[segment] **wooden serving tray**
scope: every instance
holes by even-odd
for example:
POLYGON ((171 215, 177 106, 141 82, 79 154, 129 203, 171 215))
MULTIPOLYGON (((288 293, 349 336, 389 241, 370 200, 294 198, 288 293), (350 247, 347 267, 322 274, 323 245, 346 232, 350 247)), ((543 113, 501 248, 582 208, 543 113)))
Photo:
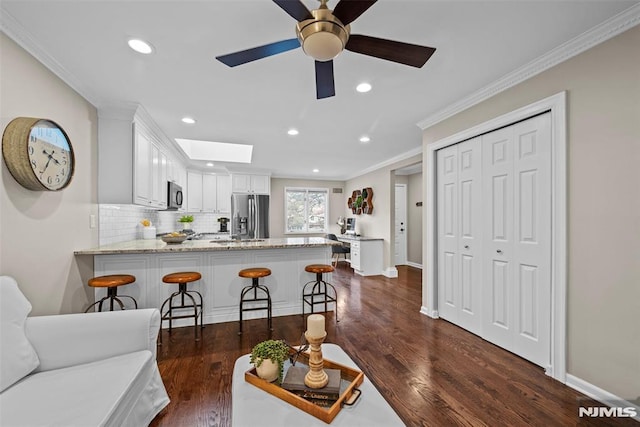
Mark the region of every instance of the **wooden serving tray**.
MULTIPOLYGON (((327 359, 323 359, 323 367, 327 369, 336 369, 341 371, 341 378, 349 383, 345 390, 341 392, 338 400, 329 407, 323 407, 309 401, 281 387, 275 383, 270 383, 258 377, 256 371, 255 367, 245 372, 245 381, 246 381, 304 411, 328 424, 332 422, 339 412, 345 403, 350 404, 348 401, 358 399, 360 391, 356 388, 361 385, 364 379, 364 374, 360 371, 345 366, 327 359)), ((299 353, 298 362, 308 365, 308 353, 299 353)))

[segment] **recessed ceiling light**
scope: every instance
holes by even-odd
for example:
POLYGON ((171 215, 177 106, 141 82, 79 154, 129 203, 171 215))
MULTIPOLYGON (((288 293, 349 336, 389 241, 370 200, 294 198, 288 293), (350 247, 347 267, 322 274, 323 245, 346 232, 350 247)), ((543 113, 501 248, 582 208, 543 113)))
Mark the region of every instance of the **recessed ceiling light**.
POLYGON ((319 171, 319 169, 313 169, 314 174, 315 173, 318 173, 319 171))
POLYGON ((300 132, 296 129, 292 128, 293 129, 289 129, 287 133, 292 136, 298 135, 299 133, 300 132))
POLYGON ((153 48, 149 43, 139 39, 129 39, 128 42, 129 47, 137 52, 144 54, 149 54, 153 52, 153 48))
POLYGON ((180 120, 184 123, 189 124, 195 124, 196 122, 196 120, 190 117, 184 117, 180 120))
POLYGON ((363 136, 359 139, 361 143, 366 143, 370 142, 370 138, 367 136, 363 136))
POLYGON ((360 83, 356 88, 357 91, 362 93, 369 92, 372 88, 372 86, 368 83, 360 83))
POLYGON ((211 167, 215 166, 213 165, 215 164, 211 162, 207 162, 206 165, 206 166, 211 167))

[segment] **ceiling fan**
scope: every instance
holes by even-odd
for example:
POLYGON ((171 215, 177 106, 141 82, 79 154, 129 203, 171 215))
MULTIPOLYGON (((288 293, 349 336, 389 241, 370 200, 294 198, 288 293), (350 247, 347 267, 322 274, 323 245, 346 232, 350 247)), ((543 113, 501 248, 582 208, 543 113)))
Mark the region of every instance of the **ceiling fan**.
POLYGON ((327 98, 335 95, 333 59, 345 49, 354 52, 419 68, 423 66, 435 51, 435 48, 421 46, 363 35, 350 34, 350 24, 378 0, 339 0, 333 11, 327 8, 326 0, 319 0, 321 4, 319 8, 311 11, 299 0, 272 0, 292 17, 297 20, 296 31, 297 37, 229 54, 215 57, 227 66, 233 67, 301 47, 305 53, 315 59, 315 66, 317 99, 327 98))

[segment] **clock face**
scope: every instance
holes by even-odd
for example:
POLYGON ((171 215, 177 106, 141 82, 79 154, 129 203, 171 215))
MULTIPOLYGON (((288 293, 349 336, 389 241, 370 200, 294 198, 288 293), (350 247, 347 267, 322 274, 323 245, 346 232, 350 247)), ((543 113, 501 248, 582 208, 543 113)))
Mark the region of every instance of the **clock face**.
POLYGON ((28 155, 31 167, 37 179, 49 190, 58 190, 63 188, 69 183, 72 176, 74 159, 70 143, 65 133, 53 122, 46 120, 40 120, 32 126, 28 139, 28 155))

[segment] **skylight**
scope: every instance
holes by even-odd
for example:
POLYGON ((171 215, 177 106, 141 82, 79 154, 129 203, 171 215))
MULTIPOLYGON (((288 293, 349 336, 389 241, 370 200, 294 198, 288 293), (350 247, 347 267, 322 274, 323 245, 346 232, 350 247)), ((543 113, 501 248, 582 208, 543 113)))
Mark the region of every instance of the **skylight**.
POLYGON ((175 140, 191 160, 200 160, 224 162, 247 163, 251 163, 253 145, 237 144, 176 138, 175 140))

